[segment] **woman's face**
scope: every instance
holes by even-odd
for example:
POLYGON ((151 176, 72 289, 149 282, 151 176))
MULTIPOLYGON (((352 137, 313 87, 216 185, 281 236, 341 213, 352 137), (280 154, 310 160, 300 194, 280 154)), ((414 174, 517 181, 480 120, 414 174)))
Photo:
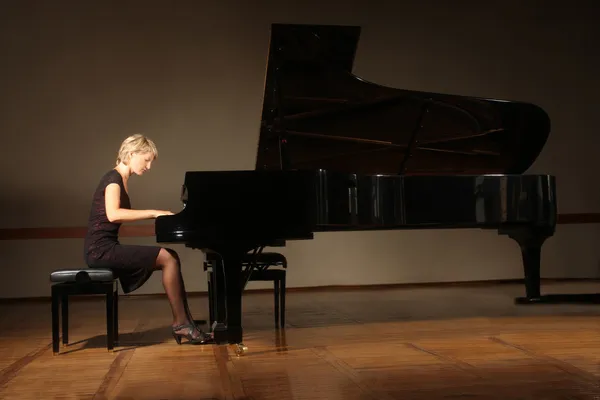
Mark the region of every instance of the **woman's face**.
POLYGON ((151 165, 154 158, 152 153, 148 152, 144 153, 134 153, 131 155, 129 164, 131 171, 137 175, 141 175, 146 171, 151 169, 151 165))

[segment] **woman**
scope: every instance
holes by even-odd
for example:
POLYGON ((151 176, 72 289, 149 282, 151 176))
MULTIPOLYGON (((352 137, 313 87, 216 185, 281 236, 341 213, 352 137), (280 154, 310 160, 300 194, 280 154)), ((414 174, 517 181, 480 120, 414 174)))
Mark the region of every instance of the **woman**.
POLYGON ((124 140, 119 150, 115 167, 103 176, 94 194, 84 246, 85 261, 90 268, 111 268, 120 281, 124 293, 130 293, 143 285, 155 270, 162 270, 162 282, 173 313, 172 333, 178 344, 181 344, 181 338, 185 337, 190 343, 205 343, 210 339, 210 335, 205 334, 196 326, 189 310, 178 256, 175 251, 157 246, 125 245, 119 243, 118 234, 121 223, 155 218, 162 215, 173 215, 171 211, 155 210, 132 210, 128 190, 128 181, 132 174, 141 175, 150 169, 153 161, 157 156, 157 149, 153 141, 140 134, 135 134, 124 140))

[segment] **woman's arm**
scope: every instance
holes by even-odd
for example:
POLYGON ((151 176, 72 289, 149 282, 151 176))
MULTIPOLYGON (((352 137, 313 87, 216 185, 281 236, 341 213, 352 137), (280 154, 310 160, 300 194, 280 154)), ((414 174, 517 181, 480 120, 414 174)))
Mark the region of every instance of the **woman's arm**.
POLYGON ((107 218, 110 222, 117 223, 129 222, 155 218, 161 215, 173 215, 173 213, 169 211, 157 210, 133 210, 120 208, 120 186, 115 183, 110 183, 105 189, 105 205, 107 218))

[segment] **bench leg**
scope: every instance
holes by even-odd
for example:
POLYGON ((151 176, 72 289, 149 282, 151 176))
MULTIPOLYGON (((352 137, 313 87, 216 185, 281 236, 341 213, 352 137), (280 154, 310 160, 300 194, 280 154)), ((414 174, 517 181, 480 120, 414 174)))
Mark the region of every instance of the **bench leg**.
POLYGON ((114 305, 113 306, 114 312, 113 316, 114 340, 115 344, 118 343, 119 337, 119 330, 118 307, 119 309, 118 302, 118 287, 114 290, 113 298, 114 305))
POLYGON ((274 290, 274 306, 275 324, 276 328, 279 324, 280 310, 280 284, 279 279, 275 279, 273 282, 274 290))
POLYGON ((284 328, 285 324, 285 320, 286 302, 285 303, 286 295, 286 279, 285 275, 283 275, 280 282, 280 303, 281 311, 280 328, 284 328))
POLYGON ((52 340, 53 354, 55 355, 59 353, 59 310, 60 296, 58 292, 58 288, 56 286, 52 286, 51 293, 51 305, 52 327, 52 340))
POLYGON ((61 296, 61 307, 62 329, 62 342, 63 346, 67 346, 69 339, 69 298, 68 294, 63 293, 61 296))
POLYGON ((209 312, 209 327, 212 327, 213 324, 215 320, 214 306, 215 308, 214 298, 213 281, 212 272, 208 272, 208 277, 207 284, 208 290, 209 312))
POLYGON ((114 293, 112 289, 112 283, 109 290, 107 287, 106 300, 106 307, 107 339, 107 347, 108 351, 112 351, 114 347, 114 293))

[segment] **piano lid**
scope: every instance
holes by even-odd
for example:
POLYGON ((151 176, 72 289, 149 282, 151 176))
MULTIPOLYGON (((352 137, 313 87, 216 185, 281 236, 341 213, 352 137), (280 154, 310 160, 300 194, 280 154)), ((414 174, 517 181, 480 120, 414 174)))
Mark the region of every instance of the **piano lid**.
POLYGON ((314 25, 272 24, 256 169, 323 169, 359 173, 412 174, 520 174, 526 171, 540 153, 549 135, 550 121, 546 113, 535 104, 397 89, 372 83, 352 74, 352 68, 361 27, 314 25))

